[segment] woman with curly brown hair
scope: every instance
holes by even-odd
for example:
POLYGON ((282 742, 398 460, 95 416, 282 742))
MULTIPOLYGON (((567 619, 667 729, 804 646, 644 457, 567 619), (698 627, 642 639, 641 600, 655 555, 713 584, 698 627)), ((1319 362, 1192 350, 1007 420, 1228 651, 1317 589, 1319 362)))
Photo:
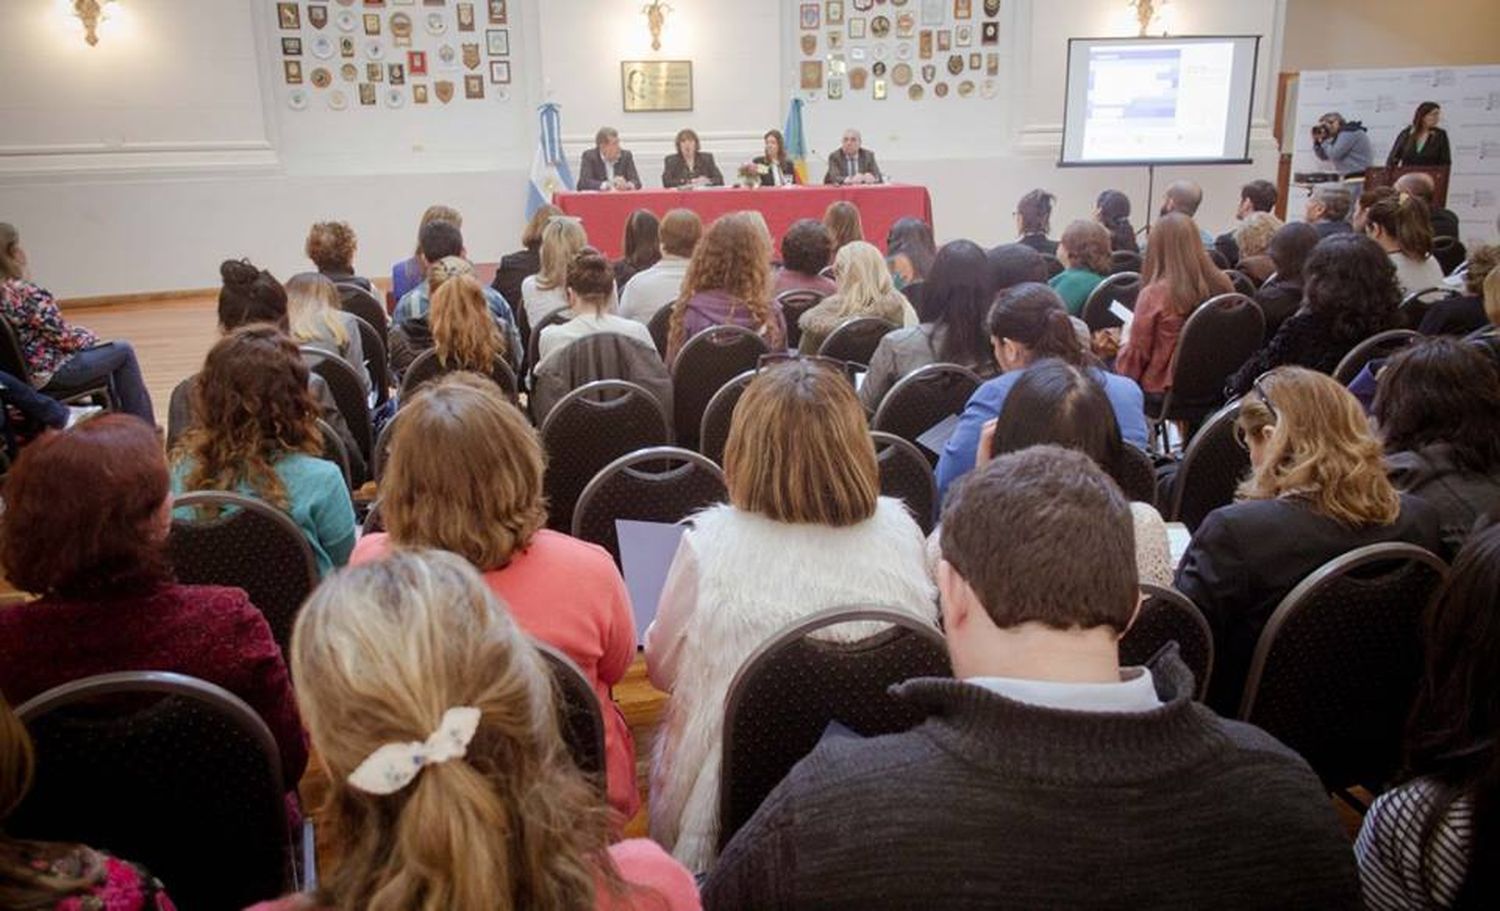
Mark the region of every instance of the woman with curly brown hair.
POLYGON ((1086 220, 1074 220, 1064 231, 1057 246, 1056 255, 1064 267, 1064 271, 1051 278, 1048 283, 1060 295, 1071 316, 1081 315, 1086 300, 1095 287, 1111 273, 1112 265, 1109 233, 1100 223, 1086 220))
POLYGON ((674 304, 669 324, 668 363, 672 362, 687 340, 704 330, 717 325, 740 325, 759 333, 773 351, 784 348, 786 336, 785 320, 779 303, 771 297, 770 236, 762 217, 756 212, 737 212, 719 218, 704 235, 695 250, 682 286, 682 293, 674 304))
POLYGON ((253 325, 231 332, 212 347, 192 387, 192 410, 198 422, 180 440, 172 461, 172 491, 222 490, 248 494, 288 513, 301 529, 314 550, 320 575, 346 563, 355 542, 355 520, 348 489, 338 466, 319 457, 324 445, 317 424, 317 409, 308 390, 307 369, 292 341, 272 326, 253 325))

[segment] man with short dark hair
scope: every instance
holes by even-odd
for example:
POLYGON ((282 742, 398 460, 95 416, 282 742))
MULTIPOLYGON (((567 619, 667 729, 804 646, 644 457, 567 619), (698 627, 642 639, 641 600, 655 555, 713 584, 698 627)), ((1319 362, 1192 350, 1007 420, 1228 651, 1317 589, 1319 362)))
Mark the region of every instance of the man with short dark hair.
POLYGON ((1193 908, 1360 907, 1351 850, 1319 781, 1302 760, 1263 731, 1219 718, 1192 699, 1193 677, 1171 651, 1146 667, 1120 668, 1117 641, 1132 620, 1139 601, 1130 504, 1104 471, 1080 453, 1055 447, 1035 447, 1004 456, 973 472, 952 492, 944 508, 938 577, 944 623, 955 679, 919 679, 900 684, 895 691, 929 716, 908 732, 869 739, 831 735, 795 767, 727 847, 703 890, 706 908, 1193 908))
MULTIPOLYGON (((428 315, 431 303, 430 285, 426 277, 432 266, 449 257, 467 258, 461 229, 449 221, 437 220, 423 226, 419 232, 417 257, 421 264, 424 278, 418 285, 401 297, 392 313, 391 323, 393 328, 414 319, 425 319, 428 315)), ((489 286, 481 286, 486 302, 498 325, 507 337, 506 356, 514 368, 519 368, 523 352, 522 343, 511 307, 501 293, 489 286)))
MULTIPOLYGON (((1242 221, 1255 212, 1273 212, 1280 195, 1275 185, 1265 179, 1255 179, 1242 186, 1240 199, 1235 214, 1236 221, 1242 221)), ((1231 266, 1237 265, 1240 259, 1240 250, 1232 229, 1214 239, 1214 246, 1226 259, 1231 266)))
POLYGON ((1316 186, 1309 197, 1305 211, 1305 220, 1317 230, 1320 238, 1353 231, 1353 227, 1348 220, 1353 204, 1352 193, 1345 185, 1334 183, 1324 183, 1316 186))
POLYGON ((638 190, 642 185, 631 152, 622 148, 618 131, 611 127, 602 127, 596 132, 596 146, 582 153, 577 186, 579 190, 638 190))

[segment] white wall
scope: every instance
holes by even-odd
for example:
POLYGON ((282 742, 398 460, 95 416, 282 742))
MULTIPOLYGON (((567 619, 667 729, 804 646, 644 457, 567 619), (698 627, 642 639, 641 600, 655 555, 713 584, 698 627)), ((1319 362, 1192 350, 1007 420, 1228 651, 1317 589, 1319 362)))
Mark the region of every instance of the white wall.
MULTIPOLYGON (((361 235, 360 269, 376 276, 410 250, 418 214, 434 201, 459 206, 472 258, 489 260, 514 247, 524 213, 525 176, 535 141, 535 105, 549 99, 562 105, 564 138, 574 162, 598 125, 616 125, 635 151, 647 184, 655 183, 675 129, 692 125, 728 168, 757 152, 762 131, 782 123, 796 76, 797 0, 674 0, 659 57, 694 61, 695 109, 691 114, 622 114, 618 61, 653 56, 639 3, 592 0, 510 0, 514 73, 509 98, 419 110, 290 111, 285 104, 273 4, 262 0, 122 0, 123 15, 95 48, 86 47, 56 0, 0 4, 0 81, 13 88, 0 101, 0 218, 20 226, 38 278, 65 297, 213 286, 221 257, 246 255, 282 276, 306 267, 299 251, 307 224, 323 217, 347 218, 361 235)), ((1055 224, 1087 215, 1099 190, 1113 186, 1133 195, 1139 223, 1147 202, 1144 169, 1057 169, 1067 37, 1134 34, 1123 0, 1005 0, 1002 9, 1000 93, 994 99, 810 103, 805 119, 813 152, 825 157, 845 125, 859 126, 891 175, 930 187, 939 238, 969 236, 988 245, 1011 238, 1013 201, 1033 186, 1046 186, 1061 197, 1055 224)), ((1266 120, 1280 49, 1284 0, 1198 0, 1170 5, 1174 34, 1263 34, 1250 166, 1162 168, 1156 190, 1177 177, 1197 178, 1208 191, 1200 220, 1215 230, 1229 222, 1239 185, 1251 177, 1275 175, 1275 155, 1266 120)))

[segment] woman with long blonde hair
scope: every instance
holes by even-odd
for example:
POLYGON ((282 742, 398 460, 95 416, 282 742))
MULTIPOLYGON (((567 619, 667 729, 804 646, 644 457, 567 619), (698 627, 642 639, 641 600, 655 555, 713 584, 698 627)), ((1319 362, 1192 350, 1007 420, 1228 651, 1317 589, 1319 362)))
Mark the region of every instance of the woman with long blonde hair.
POLYGON ((342 311, 338 289, 331 280, 319 273, 298 273, 285 283, 290 336, 300 345, 309 345, 329 350, 345 360, 363 377, 364 354, 356 316, 342 311))
POLYGON ((896 289, 886 259, 875 246, 863 241, 855 241, 840 248, 835 256, 834 265, 836 292, 802 314, 798 322, 802 331, 800 351, 813 355, 838 325, 850 319, 869 316, 884 319, 899 326, 917 324, 915 311, 902 293, 896 289))
POLYGON ((1232 281, 1209 258, 1195 222, 1187 215, 1172 213, 1161 218, 1152 229, 1145 257, 1142 278, 1143 286, 1137 299, 1128 339, 1120 350, 1116 362, 1116 371, 1136 381, 1149 399, 1163 397, 1171 382, 1171 366, 1178 339, 1186 320, 1200 304, 1212 297, 1233 291, 1232 281))
POLYGON ((494 909, 699 908, 696 888, 687 873, 647 840, 611 844, 608 811, 568 757, 559 729, 554 689, 546 662, 466 560, 437 550, 411 550, 342 572, 315 590, 298 617, 291 656, 303 715, 331 780, 322 818, 343 850, 340 862, 313 893, 259 906, 262 910, 320 908, 341 911, 490 911, 494 909))
MULTIPOLYGON (((721 737, 726 693, 734 674, 755 649, 791 623, 828 608, 858 604, 881 604, 928 623, 935 623, 934 590, 927 572, 921 531, 901 501, 879 496, 879 472, 864 412, 845 373, 836 366, 807 358, 772 363, 758 371, 735 409, 723 459, 730 502, 700 511, 682 537, 645 643, 647 670, 654 685, 671 695, 651 766, 650 835, 696 872, 706 870, 716 854, 721 737)), ((854 639, 872 632, 856 625, 835 628, 835 638, 854 639)))
POLYGON ((172 459, 172 489, 175 494, 204 490, 230 491, 250 495, 288 513, 310 542, 321 574, 346 563, 355 541, 354 513, 348 489, 338 465, 320 458, 323 448, 317 407, 308 389, 308 370, 293 343, 275 327, 261 324, 243 327, 223 337, 209 352, 191 390, 192 412, 197 422, 180 439, 172 459))
POLYGON ((1352 394, 1329 376, 1302 367, 1280 367, 1258 378, 1241 402, 1236 431, 1248 450, 1252 471, 1239 489, 1239 502, 1212 511, 1198 528, 1178 568, 1175 585, 1201 608, 1215 632, 1215 664, 1207 703, 1222 714, 1235 714, 1259 634, 1280 600, 1308 574, 1335 557, 1362 546, 1393 541, 1411 543, 1442 553, 1439 514, 1426 502, 1397 492, 1388 478, 1381 444, 1372 434, 1365 413, 1352 394))
POLYGON ((716 325, 741 325, 761 334, 773 351, 784 347, 786 336, 785 320, 779 303, 772 297, 770 258, 772 242, 763 218, 758 212, 738 212, 718 218, 699 241, 683 281, 682 293, 674 303, 670 319, 667 359, 670 364, 687 340, 704 330, 716 325))
POLYGON ((567 307, 566 285, 567 269, 570 262, 589 242, 581 221, 574 217, 560 216, 549 221, 542 234, 539 271, 522 282, 522 303, 530 326, 534 327, 552 311, 567 307))
POLYGON ((636 638, 629 597, 614 561, 603 549, 546 528, 547 508, 543 495, 544 455, 534 427, 491 381, 470 373, 456 373, 422 387, 400 411, 392 426, 389 465, 381 482, 380 513, 387 532, 364 535, 350 560, 354 565, 383 557, 394 547, 435 547, 463 556, 483 573, 485 582, 527 632, 567 654, 593 684, 604 714, 608 793, 621 827, 638 810, 634 746, 630 729, 611 696, 611 687, 622 680, 635 654, 636 638))

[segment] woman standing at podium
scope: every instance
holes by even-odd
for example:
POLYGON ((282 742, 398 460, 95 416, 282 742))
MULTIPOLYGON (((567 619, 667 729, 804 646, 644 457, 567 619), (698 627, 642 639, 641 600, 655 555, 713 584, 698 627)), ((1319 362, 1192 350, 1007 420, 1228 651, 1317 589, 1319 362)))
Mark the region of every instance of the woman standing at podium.
POLYGON ((1411 125, 1402 129, 1395 141, 1386 161, 1387 168, 1420 166, 1426 167, 1451 166, 1451 149, 1446 132, 1437 126, 1441 117, 1441 106, 1436 102, 1424 101, 1416 108, 1411 125))

